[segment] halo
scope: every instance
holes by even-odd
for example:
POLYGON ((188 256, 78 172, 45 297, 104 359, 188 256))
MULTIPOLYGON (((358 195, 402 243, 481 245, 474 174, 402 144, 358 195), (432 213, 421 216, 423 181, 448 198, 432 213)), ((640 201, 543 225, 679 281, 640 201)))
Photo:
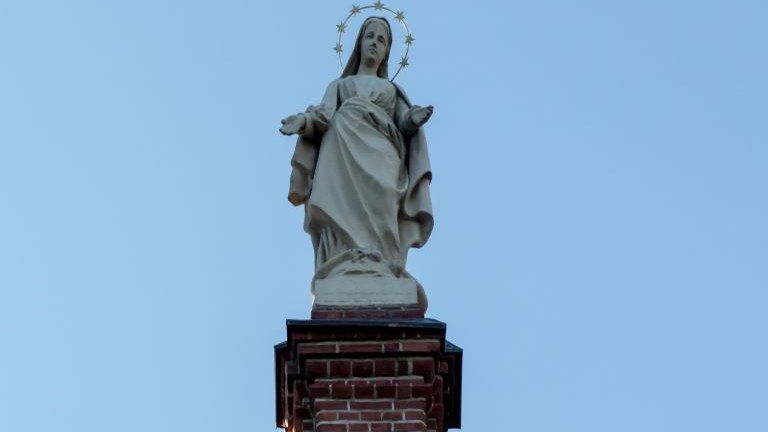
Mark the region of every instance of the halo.
POLYGON ((402 69, 410 65, 408 56, 410 48, 415 40, 412 34, 409 30, 405 19, 404 12, 393 10, 387 7, 379 0, 374 3, 366 6, 353 5, 347 17, 337 25, 338 39, 334 49, 339 59, 340 66, 343 71, 344 65, 342 55, 343 50, 342 37, 346 31, 347 25, 352 17, 359 14, 364 10, 372 8, 377 11, 386 11, 391 13, 395 20, 400 23, 405 33, 405 52, 400 61, 398 69, 390 81, 394 81, 402 69))

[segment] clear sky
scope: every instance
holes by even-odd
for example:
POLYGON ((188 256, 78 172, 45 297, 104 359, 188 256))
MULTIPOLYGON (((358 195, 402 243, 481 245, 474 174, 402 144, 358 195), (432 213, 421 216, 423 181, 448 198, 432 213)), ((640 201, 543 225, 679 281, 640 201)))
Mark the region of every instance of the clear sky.
MULTIPOLYGON (((383 4, 404 13, 415 38, 409 66, 397 79, 416 104, 433 104, 436 112, 426 127, 434 174, 432 189, 436 226, 427 246, 410 254, 409 271, 425 285, 430 301, 428 316, 448 323, 448 339, 465 349, 463 415, 464 431, 587 432, 766 432, 768 422, 768 4, 764 0, 532 1, 392 1, 383 4)), ((309 317, 313 249, 302 227, 303 212, 286 201, 293 140, 278 134, 279 119, 319 102, 326 85, 341 72, 333 50, 337 27, 353 5, 346 1, 20 1, 0 1, 0 432, 270 431, 274 428, 273 345, 285 339, 285 319, 309 317)), ((404 36, 396 30, 397 56, 404 36)))

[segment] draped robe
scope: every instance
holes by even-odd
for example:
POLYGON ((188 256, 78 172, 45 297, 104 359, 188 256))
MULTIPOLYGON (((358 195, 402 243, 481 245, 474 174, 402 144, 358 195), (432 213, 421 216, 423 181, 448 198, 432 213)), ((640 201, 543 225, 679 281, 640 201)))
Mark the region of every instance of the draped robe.
POLYGON ((350 250, 363 250, 404 269, 409 247, 421 247, 428 239, 433 226, 430 192, 431 171, 424 133, 410 122, 411 104, 401 88, 386 80, 373 76, 352 75, 335 80, 330 84, 320 105, 308 108, 304 115, 307 121, 298 139, 292 162, 289 201, 295 205, 305 204, 305 230, 311 235, 315 252, 317 273, 334 258, 350 250))

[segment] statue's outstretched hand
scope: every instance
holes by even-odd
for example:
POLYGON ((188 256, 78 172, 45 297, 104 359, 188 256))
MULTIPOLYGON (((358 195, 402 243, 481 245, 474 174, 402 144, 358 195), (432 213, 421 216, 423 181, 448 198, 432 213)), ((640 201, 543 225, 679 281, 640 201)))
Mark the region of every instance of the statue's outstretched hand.
POLYGON ((306 117, 302 114, 296 114, 288 117, 280 121, 282 125, 280 128, 280 132, 285 135, 291 135, 299 133, 306 125, 306 117))
POLYGON ((411 110, 411 120, 416 127, 420 127, 428 121, 431 116, 433 112, 434 107, 431 105, 424 107, 414 105, 411 110))

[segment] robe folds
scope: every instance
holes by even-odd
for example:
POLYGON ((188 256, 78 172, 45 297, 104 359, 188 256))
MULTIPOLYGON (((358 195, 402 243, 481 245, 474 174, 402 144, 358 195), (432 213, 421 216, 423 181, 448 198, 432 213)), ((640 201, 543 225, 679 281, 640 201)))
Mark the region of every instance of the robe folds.
POLYGON ((385 261, 404 268, 409 248, 422 246, 428 239, 433 227, 433 219, 430 194, 431 171, 425 137, 422 128, 415 128, 409 120, 411 104, 403 90, 389 81, 376 77, 352 75, 335 80, 330 84, 320 105, 309 107, 305 113, 306 126, 300 133, 291 162, 292 169, 288 199, 293 205, 305 205, 304 229, 311 235, 315 251, 316 271, 333 258, 350 250, 360 249, 381 257, 385 261))

